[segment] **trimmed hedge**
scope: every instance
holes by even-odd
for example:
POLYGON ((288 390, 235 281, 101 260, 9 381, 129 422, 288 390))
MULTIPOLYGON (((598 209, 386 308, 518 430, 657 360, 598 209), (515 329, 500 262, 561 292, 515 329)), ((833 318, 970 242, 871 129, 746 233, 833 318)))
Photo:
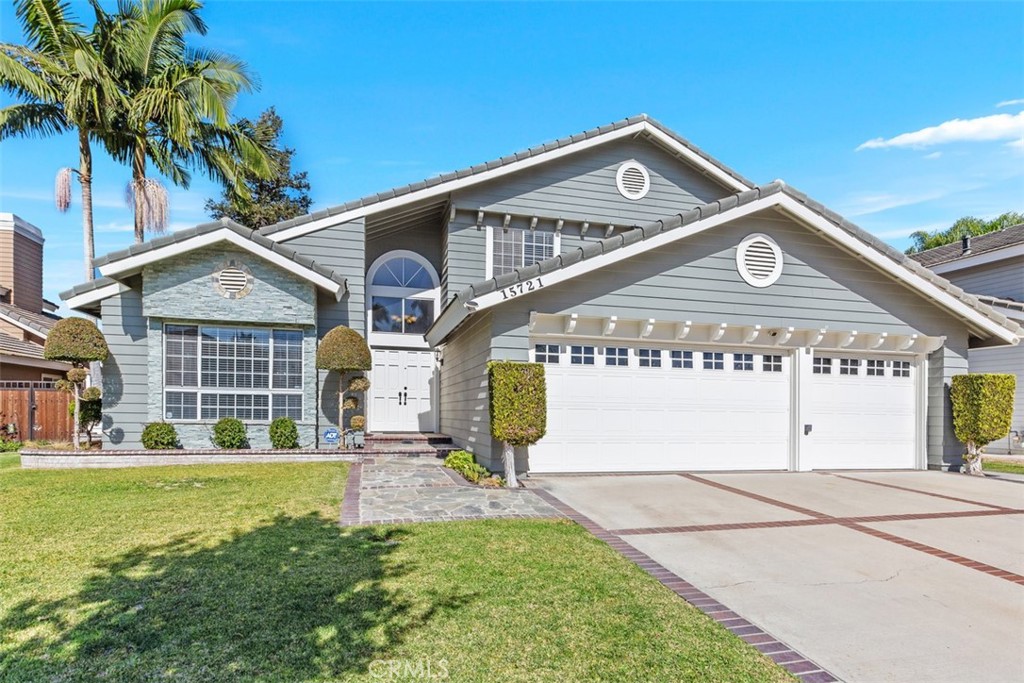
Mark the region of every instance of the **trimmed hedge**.
POLYGON ((351 371, 363 371, 372 369, 372 360, 369 348, 364 338, 357 332, 348 327, 339 325, 328 332, 319 343, 316 356, 316 367, 320 369, 334 370, 342 372, 351 371))
POLYGON ((271 422, 269 429, 269 437, 273 448, 278 449, 293 449, 298 448, 298 432, 296 424, 293 419, 286 417, 278 417, 271 422))
POLYGON ((226 417, 221 419, 214 425, 212 439, 214 445, 221 449, 247 449, 249 445, 245 425, 236 418, 226 417))
POLYGON ((973 455, 986 444, 1006 436, 1010 432, 1016 384, 1016 377, 1011 374, 979 374, 953 375, 951 382, 950 396, 953 410, 953 424, 956 437, 968 447, 968 454, 973 455))
POLYGON ((546 434, 546 390, 544 368, 543 364, 494 361, 488 364, 491 428, 493 437, 505 443, 518 447, 531 445, 541 439, 546 434))
POLYGON ((108 358, 109 350, 103 335, 93 322, 82 318, 70 317, 57 321, 48 334, 44 347, 44 359, 83 364, 93 361, 103 361, 108 358))
POLYGON ((174 449, 178 447, 178 439, 174 425, 162 422, 148 423, 142 433, 141 440, 144 448, 154 450, 174 449))

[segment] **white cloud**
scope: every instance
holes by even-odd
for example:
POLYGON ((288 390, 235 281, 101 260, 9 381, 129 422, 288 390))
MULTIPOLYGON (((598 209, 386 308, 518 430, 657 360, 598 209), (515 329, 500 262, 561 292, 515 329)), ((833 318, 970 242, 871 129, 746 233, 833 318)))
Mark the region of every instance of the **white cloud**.
MULTIPOLYGON (((134 223, 118 222, 116 221, 94 226, 95 232, 100 233, 134 233, 134 223)), ((175 232, 192 227, 196 224, 189 222, 176 222, 172 221, 168 226, 167 232, 175 232)), ((147 235, 147 239, 152 238, 147 235)))
POLYGON ((928 160, 932 160, 940 158, 942 155, 942 153, 938 151, 925 155, 923 158, 928 160))
POLYGON ((974 142, 1024 139, 1024 111, 1015 115, 1001 114, 971 119, 955 119, 915 131, 898 135, 889 139, 879 138, 869 140, 857 147, 857 151, 871 149, 899 148, 903 147, 918 148, 957 142, 974 142))
POLYGON ((944 193, 937 191, 917 194, 894 194, 890 193, 864 194, 852 197, 839 210, 841 214, 852 217, 861 216, 887 211, 896 208, 913 205, 941 198, 944 193))
POLYGON ((1014 99, 1002 101, 997 103, 996 107, 1004 107, 1020 105, 1024 105, 1024 98, 1019 99, 1014 99))

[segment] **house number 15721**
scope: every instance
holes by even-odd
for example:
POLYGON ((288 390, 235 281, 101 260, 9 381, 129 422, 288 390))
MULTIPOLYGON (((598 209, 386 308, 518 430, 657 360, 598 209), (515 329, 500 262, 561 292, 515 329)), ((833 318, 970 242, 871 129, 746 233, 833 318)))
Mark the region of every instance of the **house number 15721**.
POLYGON ((539 277, 527 281, 518 283, 500 290, 504 301, 518 296, 524 294, 538 290, 544 287, 543 280, 539 277))

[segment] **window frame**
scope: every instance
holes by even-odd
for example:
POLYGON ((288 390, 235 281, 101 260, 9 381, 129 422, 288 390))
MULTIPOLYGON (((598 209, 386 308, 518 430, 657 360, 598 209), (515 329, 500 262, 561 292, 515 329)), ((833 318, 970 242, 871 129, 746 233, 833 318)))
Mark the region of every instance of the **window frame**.
POLYGON ((830 356, 819 356, 815 355, 812 360, 812 374, 819 375, 833 375, 834 357, 830 356))
MULTIPOLYGON (((508 231, 518 231, 524 233, 521 247, 517 262, 512 269, 525 267, 526 234, 532 235, 539 234, 552 235, 552 249, 551 254, 548 258, 552 258, 560 253, 561 241, 561 233, 545 230, 508 227, 508 231)), ((485 265, 485 276, 487 280, 501 274, 495 272, 494 264, 495 248, 495 237, 496 231, 506 232, 506 228, 499 226, 486 226, 485 265)), ((534 261, 530 264, 538 262, 534 261)))
POLYGON ((783 355, 779 354, 762 354, 762 373, 783 373, 783 355))
POLYGON ((694 362, 693 351, 688 349, 671 349, 669 355, 671 369, 694 369, 694 362))
POLYGON ((584 367, 597 367, 597 349, 595 345, 579 344, 570 344, 568 353, 570 365, 584 367))
POLYGON ((441 312, 440 291, 440 280, 434 267, 427 258, 416 252, 404 249, 396 249, 384 253, 375 260, 366 271, 365 288, 365 309, 367 341, 371 347, 379 345, 402 348, 429 349, 423 333, 374 330, 373 305, 374 298, 381 297, 402 299, 403 315, 405 310, 406 300, 430 301, 433 308, 432 321, 436 321, 441 312), (372 284, 378 272, 388 263, 399 258, 404 258, 415 262, 422 267, 431 280, 432 287, 428 289, 417 287, 398 287, 372 284))
POLYGON ((659 369, 663 368, 663 350, 659 348, 643 347, 635 347, 636 355, 638 362, 637 367, 652 369, 659 369))
POLYGON ((721 351, 703 351, 701 356, 702 364, 701 370, 710 371, 725 371, 725 362, 724 360, 725 352, 721 351))
MULTIPOLYGON (((305 393, 307 365, 305 355, 305 330, 300 327, 226 324, 207 324, 191 322, 164 321, 161 328, 161 411, 162 419, 175 424, 206 424, 216 422, 219 418, 203 418, 203 398, 211 396, 265 396, 267 400, 267 419, 237 418, 248 424, 268 424, 278 417, 287 416, 298 422, 304 422, 306 405, 305 393), (237 387, 203 386, 203 361, 220 357, 204 355, 203 329, 267 331, 267 387, 237 387), (173 340, 167 332, 169 327, 192 328, 196 329, 196 383, 192 385, 171 385, 167 381, 168 342, 173 340), (276 347, 275 332, 299 334, 298 384, 298 388, 283 388, 275 387, 275 368, 277 362, 291 363, 296 361, 289 358, 277 359, 275 352, 276 347), (194 396, 195 418, 168 417, 168 394, 181 394, 182 404, 173 407, 182 409, 191 408, 184 403, 185 397, 194 396), (275 415, 274 396, 299 397, 298 418, 291 411, 295 409, 286 407, 283 412, 275 415)), ((221 374, 219 369, 212 373, 216 376, 221 374)), ((255 404, 247 409, 257 411, 255 404)), ((176 371, 183 375, 185 370, 176 371)), ((231 359, 238 360, 237 354, 231 359)))
POLYGON ((861 358, 839 358, 839 376, 861 376, 859 371, 861 367, 861 358))
POLYGON ((617 347, 613 346, 604 346, 602 349, 602 354, 605 358, 604 367, 629 367, 630 349, 628 346, 617 347), (608 351, 615 351, 610 355, 608 351), (619 353, 620 351, 625 353, 619 353))
POLYGON ((911 377, 911 370, 913 366, 912 361, 903 359, 895 359, 891 361, 891 371, 890 376, 894 378, 903 379, 907 379, 911 377))
POLYGON ((561 343, 535 342, 532 352, 534 362, 546 365, 561 365, 561 359, 563 355, 561 343), (543 351, 538 347, 544 347, 543 351), (554 353, 550 350, 554 348, 554 353), (550 360, 553 356, 554 360, 550 360))
POLYGON ((733 365, 732 370, 735 372, 754 372, 755 368, 754 354, 746 352, 733 352, 732 357, 733 365))
POLYGON ((874 377, 882 377, 886 376, 885 368, 888 362, 883 359, 878 359, 870 358, 865 360, 865 376, 874 377))

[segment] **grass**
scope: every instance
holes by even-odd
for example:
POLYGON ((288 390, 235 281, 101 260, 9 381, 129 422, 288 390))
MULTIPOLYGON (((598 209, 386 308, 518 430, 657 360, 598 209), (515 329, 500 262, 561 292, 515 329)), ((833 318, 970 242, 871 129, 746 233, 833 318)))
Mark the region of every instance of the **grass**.
POLYGON ((1024 474, 1024 465, 1016 463, 997 461, 983 461, 982 467, 984 471, 988 471, 1004 473, 1020 474, 1024 474))
POLYGON ((0 457, 0 680, 6 681, 357 681, 446 679, 456 681, 712 680, 717 681, 789 680, 788 674, 687 604, 576 525, 561 521, 505 520, 340 529, 336 523, 348 468, 346 464, 228 465, 104 470, 36 471, 18 469, 17 455, 0 457))

